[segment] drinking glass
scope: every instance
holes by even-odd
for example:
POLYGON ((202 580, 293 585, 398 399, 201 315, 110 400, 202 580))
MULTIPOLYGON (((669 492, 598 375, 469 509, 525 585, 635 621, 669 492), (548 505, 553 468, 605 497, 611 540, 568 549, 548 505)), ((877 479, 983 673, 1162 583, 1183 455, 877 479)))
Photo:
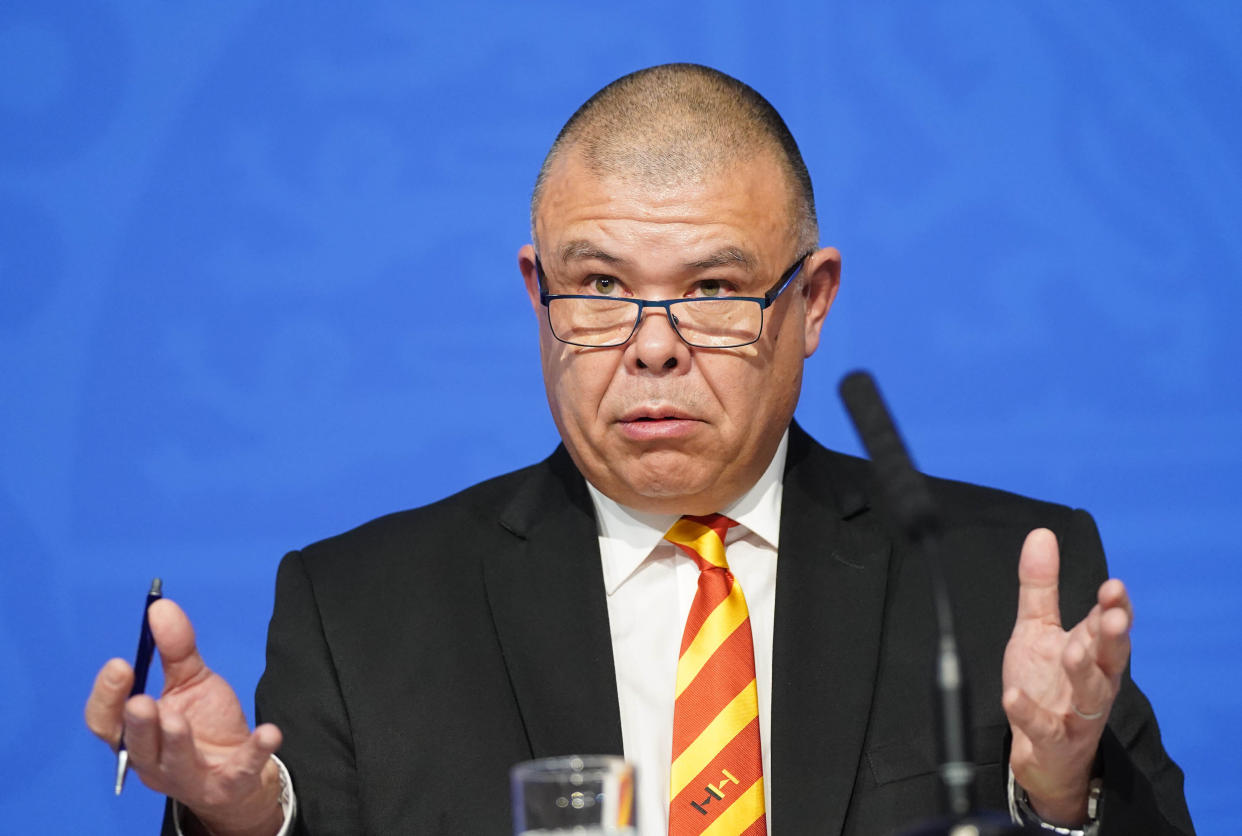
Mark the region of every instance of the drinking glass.
POLYGON ((633 767, 618 756, 571 755, 535 760, 517 764, 510 771, 515 836, 636 836, 633 767))

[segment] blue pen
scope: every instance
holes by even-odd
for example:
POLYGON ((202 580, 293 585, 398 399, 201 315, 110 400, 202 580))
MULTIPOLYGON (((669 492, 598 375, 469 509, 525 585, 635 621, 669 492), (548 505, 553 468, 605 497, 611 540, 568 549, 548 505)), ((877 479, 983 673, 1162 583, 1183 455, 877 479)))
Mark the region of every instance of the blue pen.
MULTIPOLYGON (((151 604, 162 597, 162 580, 158 577, 153 579, 150 589, 147 595, 141 622, 140 635, 134 666, 134 680, 129 697, 144 693, 149 670, 155 648, 154 640, 149 626, 148 611, 151 604)), ((128 764, 128 754, 122 735, 117 754, 117 766, 115 786, 115 794, 119 796, 122 791, 128 764)))

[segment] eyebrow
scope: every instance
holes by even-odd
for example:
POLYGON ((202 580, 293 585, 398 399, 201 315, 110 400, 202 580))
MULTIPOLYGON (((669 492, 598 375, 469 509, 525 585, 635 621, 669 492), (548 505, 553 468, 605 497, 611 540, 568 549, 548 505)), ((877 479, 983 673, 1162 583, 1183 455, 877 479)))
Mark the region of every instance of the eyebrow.
MULTIPOLYGON (((559 250, 560 259, 566 262, 576 260, 597 260, 610 264, 625 264, 626 259, 605 251, 586 239, 578 239, 565 243, 559 250)), ((701 270, 730 265, 740 265, 747 268, 752 268, 755 260, 743 249, 733 246, 720 249, 702 258, 687 263, 687 267, 701 270)))
POLYGON ((589 241, 582 239, 568 241, 558 250, 561 261, 584 260, 598 260, 611 264, 623 263, 624 259, 601 249, 589 241))
POLYGON ((687 265, 696 269, 708 269, 731 265, 739 265, 749 268, 754 266, 754 259, 745 251, 737 247, 731 246, 718 250, 704 258, 691 262, 687 265))

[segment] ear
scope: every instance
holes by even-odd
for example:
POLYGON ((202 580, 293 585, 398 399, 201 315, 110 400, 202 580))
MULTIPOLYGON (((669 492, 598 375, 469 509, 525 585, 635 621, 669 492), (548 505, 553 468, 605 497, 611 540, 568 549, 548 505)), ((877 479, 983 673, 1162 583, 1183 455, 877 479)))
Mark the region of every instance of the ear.
POLYGON ((536 265, 536 252, 532 244, 527 244, 520 248, 518 255, 518 264, 532 308, 538 317, 541 308, 540 297, 540 291, 536 265))
POLYGON ((816 251, 807 258, 802 279, 802 291, 805 301, 805 356, 810 357, 818 347, 821 330, 839 288, 841 265, 841 256, 837 248, 829 247, 816 251))

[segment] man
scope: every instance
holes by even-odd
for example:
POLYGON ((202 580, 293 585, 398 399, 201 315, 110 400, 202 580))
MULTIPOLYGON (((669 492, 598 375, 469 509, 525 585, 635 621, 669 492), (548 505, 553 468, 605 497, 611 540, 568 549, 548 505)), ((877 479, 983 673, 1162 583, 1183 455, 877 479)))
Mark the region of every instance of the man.
MULTIPOLYGON (((546 461, 422 509, 386 517, 286 557, 281 566, 257 713, 267 723, 249 731, 233 691, 198 658, 189 621, 170 601, 149 612, 167 676, 164 695, 125 700, 132 674, 121 659, 105 665, 86 706, 88 726, 111 745, 124 733, 132 765, 146 785, 177 800, 184 831, 239 834, 307 833, 504 833, 508 827, 507 767, 526 758, 572 753, 625 753, 640 769, 639 807, 644 833, 881 833, 937 811, 937 782, 928 693, 931 616, 923 568, 886 531, 871 506, 867 464, 823 449, 792 424, 804 360, 814 352, 839 282, 840 254, 819 247, 810 177, 780 116, 751 88, 705 67, 672 65, 641 71, 607 86, 571 117, 545 160, 532 200, 532 243, 519 251, 519 266, 537 318, 548 401, 564 444, 546 461)), ((1131 607, 1123 584, 1107 577, 1094 526, 1085 514, 970 486, 932 481, 943 515, 964 650, 973 674, 973 719, 982 803, 1071 832, 1192 832, 1177 767, 1165 756, 1148 704, 1127 677, 1131 607)))

